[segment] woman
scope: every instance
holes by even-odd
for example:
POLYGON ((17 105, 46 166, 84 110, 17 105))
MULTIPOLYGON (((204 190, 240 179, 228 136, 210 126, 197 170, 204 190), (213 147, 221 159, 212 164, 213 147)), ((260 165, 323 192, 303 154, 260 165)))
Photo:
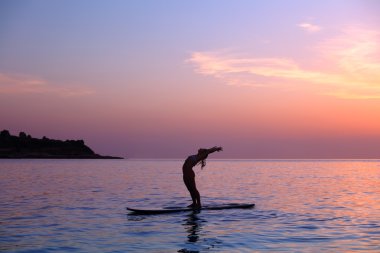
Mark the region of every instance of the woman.
POLYGON ((201 165, 202 170, 203 168, 206 164, 205 160, 211 152, 212 153, 218 151, 222 151, 222 147, 214 147, 209 149, 199 149, 197 154, 189 156, 185 161, 182 168, 183 172, 183 179, 186 186, 190 193, 193 203, 187 207, 197 208, 201 208, 200 194, 199 193, 196 187, 195 180, 195 174, 192 168, 198 164, 202 164, 201 165))

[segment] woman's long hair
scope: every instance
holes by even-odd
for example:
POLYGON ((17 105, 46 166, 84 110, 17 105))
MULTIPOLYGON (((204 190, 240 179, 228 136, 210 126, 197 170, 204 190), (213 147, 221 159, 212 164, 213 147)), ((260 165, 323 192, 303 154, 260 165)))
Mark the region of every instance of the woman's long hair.
POLYGON ((206 153, 206 154, 205 158, 201 160, 198 164, 201 164, 201 169, 203 169, 206 165, 206 160, 208 156, 208 153, 206 151, 208 150, 204 149, 199 149, 198 152, 198 154, 206 153))

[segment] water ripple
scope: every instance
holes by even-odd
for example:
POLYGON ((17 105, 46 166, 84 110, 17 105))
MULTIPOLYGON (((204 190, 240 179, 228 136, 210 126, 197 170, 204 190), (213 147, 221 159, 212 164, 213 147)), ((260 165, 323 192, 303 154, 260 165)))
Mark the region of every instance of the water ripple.
POLYGON ((123 161, 7 160, 0 164, 1 181, 0 208, 0 251, 11 252, 193 252, 269 252, 278 251, 301 252, 380 252, 380 182, 378 161, 260 161, 238 160, 209 161, 205 170, 197 174, 197 185, 202 195, 202 202, 207 205, 236 202, 256 203, 255 209, 217 210, 147 216, 130 214, 125 211, 125 207, 183 207, 191 202, 181 177, 181 161, 139 161, 127 160, 123 161))

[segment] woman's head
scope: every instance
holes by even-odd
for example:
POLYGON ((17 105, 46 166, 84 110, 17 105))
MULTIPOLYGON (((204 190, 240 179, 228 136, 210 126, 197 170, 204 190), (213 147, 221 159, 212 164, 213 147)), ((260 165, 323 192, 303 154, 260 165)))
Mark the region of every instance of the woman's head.
POLYGON ((202 149, 202 148, 198 150, 198 154, 197 154, 201 161, 200 160, 201 168, 205 167, 206 163, 205 159, 207 159, 208 155, 207 149, 202 149))

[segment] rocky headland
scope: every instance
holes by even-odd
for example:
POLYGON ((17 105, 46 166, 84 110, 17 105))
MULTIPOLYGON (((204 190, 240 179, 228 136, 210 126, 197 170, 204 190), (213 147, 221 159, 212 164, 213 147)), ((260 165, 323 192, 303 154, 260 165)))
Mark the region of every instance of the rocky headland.
POLYGON ((120 157, 108 156, 103 156, 95 153, 92 149, 85 145, 84 140, 64 140, 66 141, 50 139, 44 136, 42 139, 34 138, 20 131, 19 136, 12 136, 7 129, 0 132, 0 158, 36 158, 67 159, 124 159, 120 157))

